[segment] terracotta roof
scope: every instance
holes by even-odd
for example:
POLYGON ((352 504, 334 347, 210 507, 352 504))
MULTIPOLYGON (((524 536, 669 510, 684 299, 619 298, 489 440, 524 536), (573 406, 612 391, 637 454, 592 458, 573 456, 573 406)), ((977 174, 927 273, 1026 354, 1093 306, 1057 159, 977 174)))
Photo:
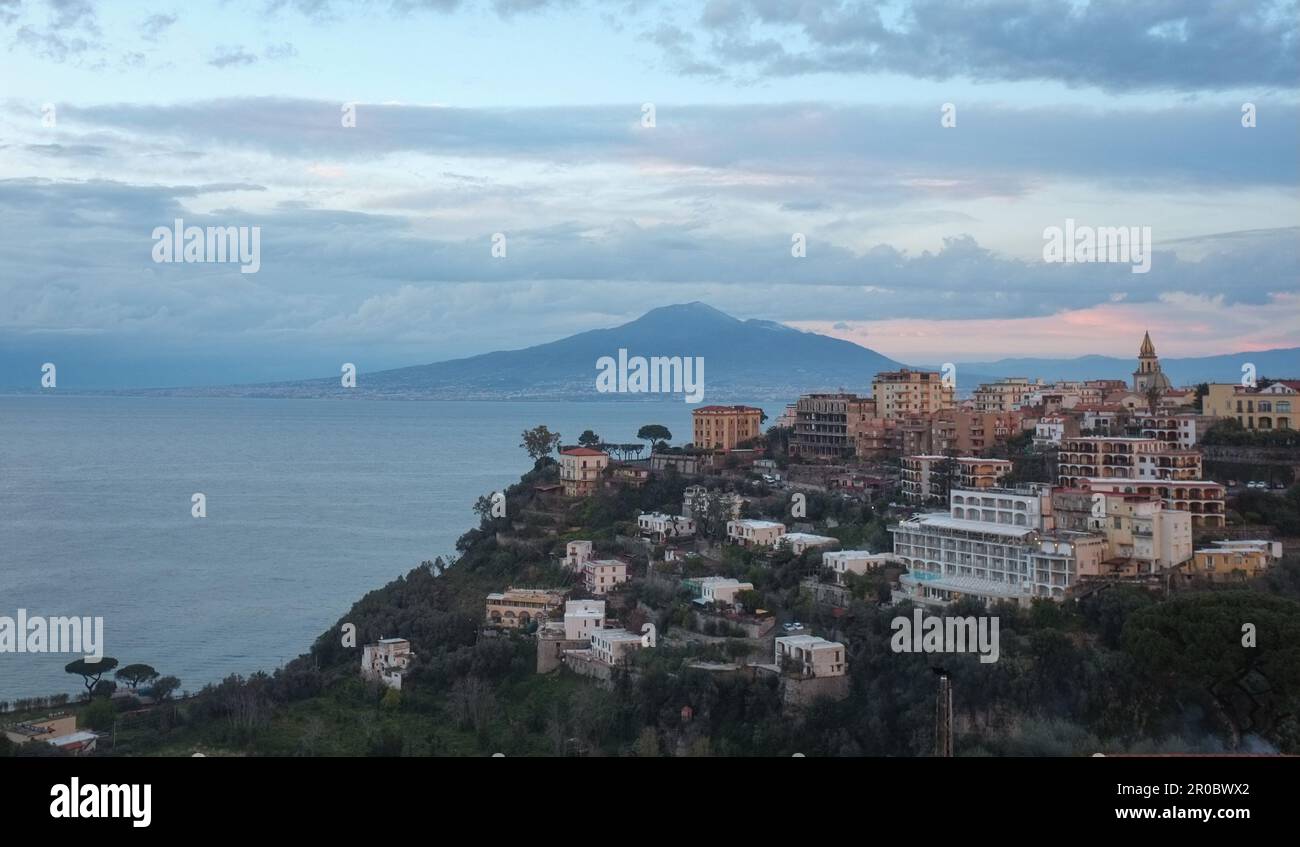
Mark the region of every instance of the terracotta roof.
POLYGON ((605 452, 584 447, 564 449, 561 455, 580 456, 606 456, 605 452))

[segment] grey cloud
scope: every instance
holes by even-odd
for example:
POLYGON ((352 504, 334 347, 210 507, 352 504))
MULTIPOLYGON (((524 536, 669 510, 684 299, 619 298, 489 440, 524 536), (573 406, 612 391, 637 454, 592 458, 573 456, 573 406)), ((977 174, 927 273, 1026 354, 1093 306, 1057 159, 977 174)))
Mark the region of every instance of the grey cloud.
POLYGON ((729 0, 707 4, 698 23, 712 33, 715 59, 763 76, 786 76, 816 73, 894 73, 940 81, 960 76, 978 80, 1050 80, 1113 91, 1164 89, 1181 90, 1220 90, 1244 87, 1296 88, 1300 83, 1297 61, 1297 4, 1292 0, 1272 0, 1248 5, 1230 2, 1185 4, 1158 0, 1097 0, 1081 5, 1064 0, 912 0, 902 5, 900 19, 886 21, 878 4, 845 0, 815 4, 773 2, 769 0, 729 0))
POLYGON ((223 46, 218 46, 208 61, 209 65, 219 68, 224 68, 232 66, 245 66, 254 64, 258 61, 258 57, 241 46, 223 46))
POLYGON ((141 25, 142 36, 148 40, 155 40, 178 21, 178 16, 174 14, 155 13, 145 18, 141 25))
MULTIPOLYGON (((943 180, 947 196, 1015 196, 1046 179, 1075 176, 1100 184, 1198 190, 1211 186, 1294 186, 1298 179, 1294 140, 1300 132, 1300 108, 1283 102, 1269 106, 1269 121, 1243 131, 1236 110, 1219 105, 1185 105, 1156 110, 1013 109, 975 104, 963 107, 958 129, 940 129, 938 107, 833 106, 795 103, 736 107, 657 104, 657 129, 639 128, 640 106, 473 109, 358 104, 356 128, 341 128, 338 103, 279 98, 247 98, 160 105, 113 104, 67 108, 67 115, 91 125, 300 157, 327 156, 348 160, 406 151, 443 155, 493 156, 568 165, 602 159, 616 162, 661 163, 764 174, 773 188, 736 188, 781 203, 803 203, 886 193, 913 197, 931 190, 930 181, 943 180), (800 181, 819 186, 816 197, 791 197, 800 181)), ((683 194, 694 190, 689 173, 678 181, 683 194)))

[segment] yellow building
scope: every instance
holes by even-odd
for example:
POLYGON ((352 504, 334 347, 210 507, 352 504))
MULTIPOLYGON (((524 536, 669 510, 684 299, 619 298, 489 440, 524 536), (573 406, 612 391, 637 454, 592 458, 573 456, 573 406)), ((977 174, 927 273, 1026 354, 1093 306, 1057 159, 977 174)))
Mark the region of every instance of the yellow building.
POLYGON ((693 409, 693 443, 696 447, 732 450, 740 443, 762 435, 761 424, 763 413, 761 408, 739 405, 711 405, 693 409))
POLYGON ((609 456, 603 451, 582 447, 563 450, 560 455, 560 479, 565 495, 571 497, 589 496, 598 488, 603 474, 609 463, 609 456))
POLYGON ((1273 542, 1262 541, 1258 542, 1216 542, 1215 546, 1195 550, 1184 571, 1188 578, 1202 578, 1214 582, 1250 579, 1267 570, 1273 564, 1275 547, 1281 547, 1273 542))
POLYGON ((544 589, 517 589, 511 588, 503 592, 489 594, 486 598, 485 622, 490 625, 511 628, 525 627, 535 621, 545 621, 552 611, 559 608, 564 601, 564 592, 544 589))
POLYGON ((918 371, 905 368, 899 371, 877 373, 873 380, 872 389, 878 417, 893 419, 927 414, 954 407, 955 388, 945 385, 938 371, 918 371))
POLYGON ((1268 431, 1295 428, 1297 405, 1300 401, 1300 394, 1296 387, 1300 382, 1288 380, 1274 383, 1265 388, 1251 388, 1236 384, 1210 384, 1202 403, 1203 414, 1210 417, 1236 419, 1247 431, 1268 431))

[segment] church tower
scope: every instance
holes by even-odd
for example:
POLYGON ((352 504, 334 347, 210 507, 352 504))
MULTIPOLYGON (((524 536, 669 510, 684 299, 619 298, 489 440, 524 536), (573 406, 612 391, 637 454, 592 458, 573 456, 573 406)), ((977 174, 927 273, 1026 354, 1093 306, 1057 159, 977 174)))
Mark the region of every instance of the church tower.
POLYGON ((1148 331, 1145 335, 1138 356, 1138 368, 1133 374, 1133 391, 1140 395, 1144 394, 1151 388, 1156 388, 1163 392, 1168 391, 1171 387, 1169 380, 1163 373, 1148 331))

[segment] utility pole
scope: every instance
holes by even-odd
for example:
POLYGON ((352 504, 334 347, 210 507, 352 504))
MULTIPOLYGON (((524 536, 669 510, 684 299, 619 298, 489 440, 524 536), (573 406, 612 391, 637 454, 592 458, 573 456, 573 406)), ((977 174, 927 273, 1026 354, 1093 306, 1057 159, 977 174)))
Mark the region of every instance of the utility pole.
POLYGON ((936 711, 935 748, 934 756, 939 757, 953 757, 952 708, 952 693, 951 684, 946 670, 939 668, 933 668, 934 672, 939 676, 936 711))

